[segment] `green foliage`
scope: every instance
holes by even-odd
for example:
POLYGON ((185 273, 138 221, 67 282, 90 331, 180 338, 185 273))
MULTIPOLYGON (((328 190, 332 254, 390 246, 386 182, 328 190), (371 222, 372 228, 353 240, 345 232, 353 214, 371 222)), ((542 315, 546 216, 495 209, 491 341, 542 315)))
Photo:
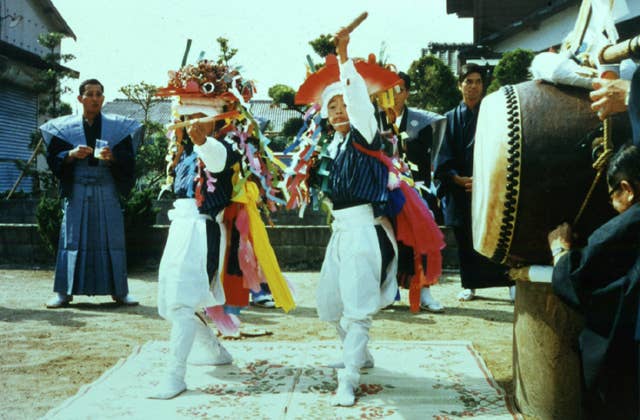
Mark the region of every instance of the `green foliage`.
POLYGON ((220 37, 215 40, 218 42, 219 46, 221 52, 218 58, 218 64, 224 64, 228 66, 231 59, 237 54, 238 50, 235 48, 231 48, 229 44, 229 40, 223 37, 220 37))
POLYGON ((495 68, 493 74, 494 79, 487 90, 488 93, 498 90, 501 86, 520 83, 530 79, 529 68, 534 57, 534 53, 529 50, 517 49, 504 54, 495 68))
POLYGON ((283 125, 282 130, 280 134, 285 137, 291 138, 295 137, 302 126, 304 122, 303 119, 304 118, 297 117, 287 120, 283 125))
POLYGON ((121 87, 119 91, 125 95, 130 101, 140 106, 143 110, 144 115, 143 122, 145 126, 149 123, 149 114, 153 104, 160 100, 155 96, 158 88, 158 87, 143 81, 137 84, 132 84, 121 87))
POLYGON ((320 57, 324 58, 330 54, 336 54, 336 47, 333 40, 333 35, 329 34, 322 34, 317 38, 309 42, 309 44, 312 48, 320 57))
POLYGON ((70 105, 61 101, 60 96, 70 91, 69 87, 61 87, 61 81, 66 78, 73 77, 73 72, 65 69, 59 63, 64 63, 75 58, 73 55, 56 52, 61 40, 66 35, 59 33, 43 33, 38 36, 38 43, 48 49, 48 53, 43 56, 43 59, 47 65, 47 68, 38 72, 35 77, 34 89, 41 94, 39 112, 53 117, 70 114, 71 110, 70 105))
POLYGON ((270 140, 269 147, 272 151, 276 152, 280 152, 284 150, 291 141, 291 138, 280 135, 269 138, 271 139, 270 140))
POLYGON ((155 193, 149 189, 134 190, 123 204, 124 212, 124 221, 125 231, 128 233, 142 232, 147 228, 151 226, 155 223, 155 217, 160 209, 153 207, 153 201, 155 197, 155 193))
POLYGON ((290 108, 295 108, 294 101, 296 91, 292 88, 286 85, 282 84, 277 84, 268 89, 268 96, 272 99, 274 103, 279 104, 283 104, 290 108))
POLYGON ((427 109, 440 113, 444 113, 457 105, 461 98, 460 92, 457 88, 457 82, 451 70, 439 59, 432 55, 426 55, 413 62, 409 68, 408 73, 411 78, 411 88, 409 97, 407 102, 411 106, 427 109))
POLYGON ((143 111, 143 124, 145 132, 144 140, 138 149, 136 157, 136 183, 138 187, 144 189, 149 188, 155 193, 159 192, 159 181, 164 178, 165 174, 167 147, 168 140, 166 136, 164 127, 160 124, 150 120, 150 112, 153 105, 161 100, 155 96, 158 88, 156 86, 143 82, 136 84, 132 84, 122 87, 120 90, 130 101, 140 106, 143 111))
POLYGON ((53 255, 56 254, 62 218, 62 209, 60 197, 51 197, 45 194, 42 194, 36 209, 37 229, 48 251, 53 255))
POLYGON ((168 147, 168 139, 161 125, 156 123, 150 123, 147 127, 147 135, 144 141, 139 147, 136 159, 136 185, 140 188, 153 190, 154 194, 159 192, 160 187, 159 182, 165 179, 165 172, 167 163, 166 158, 168 147))

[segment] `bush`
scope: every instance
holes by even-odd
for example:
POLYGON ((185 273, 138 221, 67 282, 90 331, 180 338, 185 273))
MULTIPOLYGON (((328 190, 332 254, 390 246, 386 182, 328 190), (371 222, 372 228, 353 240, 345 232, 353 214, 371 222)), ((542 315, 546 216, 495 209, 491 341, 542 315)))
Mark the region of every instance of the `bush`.
POLYGON ((54 256, 57 251, 58 241, 62 218, 62 210, 61 199, 58 197, 52 198, 43 194, 40 198, 36 211, 37 229, 48 251, 54 256))
POLYGON ((153 206, 153 201, 155 194, 152 190, 148 189, 143 190, 134 191, 124 203, 124 226, 126 232, 141 231, 154 225, 156 216, 159 210, 153 206))

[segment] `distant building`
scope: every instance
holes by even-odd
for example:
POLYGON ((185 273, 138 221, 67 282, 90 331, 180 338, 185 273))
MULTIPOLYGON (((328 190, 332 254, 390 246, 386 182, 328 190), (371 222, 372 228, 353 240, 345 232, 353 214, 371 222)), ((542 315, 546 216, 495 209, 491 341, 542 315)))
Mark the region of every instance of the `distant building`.
POLYGON ((489 77, 502 55, 495 52, 488 48, 468 43, 437 43, 433 42, 428 44, 427 48, 422 48, 422 55, 434 55, 446 64, 456 76, 459 74, 461 66, 468 63, 475 63, 485 68, 489 77))
MULTIPOLYGON (((255 116, 263 120, 268 121, 264 134, 268 135, 277 135, 281 132, 286 121, 293 118, 302 116, 299 112, 292 110, 284 109, 277 105, 274 105, 271 100, 251 100, 249 103, 249 111, 255 116)), ((145 118, 141 107, 128 99, 117 99, 102 106, 105 113, 111 113, 126 116, 141 121, 145 118)), ((171 100, 163 99, 152 104, 149 113, 149 119, 154 122, 160 123, 165 125, 171 122, 171 100)))
MULTIPOLYGON (((3 1, 0 10, 0 191, 10 190, 21 174, 13 161, 18 160, 28 161, 32 153, 29 147, 32 135, 39 125, 38 95, 33 88, 37 72, 46 69, 48 64, 41 58, 49 52, 37 42, 38 35, 56 32, 75 39, 75 35, 50 0, 22 0, 18 1, 3 1)), ((32 179, 26 178, 21 181, 18 189, 28 193, 32 191, 32 179)))
MULTIPOLYGON (((539 52, 558 47, 574 27, 580 6, 581 0, 522 0, 510 2, 507 8, 504 0, 447 0, 447 12, 456 14, 462 18, 474 18, 474 44, 488 47, 497 52, 505 52, 520 48, 539 52)), ((621 40, 638 34, 640 26, 640 0, 615 0, 614 17, 621 40)))
MULTIPOLYGON (((127 99, 115 99, 114 101, 105 103, 102 109, 104 113, 116 114, 135 119, 141 122, 144 120, 144 115, 143 108, 139 105, 127 99)), ((151 104, 148 117, 150 121, 166 125, 172 122, 171 107, 171 100, 167 99, 159 99, 159 100, 151 104)))

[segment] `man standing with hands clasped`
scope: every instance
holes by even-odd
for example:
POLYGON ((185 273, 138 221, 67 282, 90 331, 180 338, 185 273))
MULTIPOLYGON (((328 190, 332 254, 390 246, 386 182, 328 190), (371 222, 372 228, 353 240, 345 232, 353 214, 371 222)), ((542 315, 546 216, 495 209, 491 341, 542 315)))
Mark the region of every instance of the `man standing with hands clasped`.
POLYGON ((60 182, 63 216, 57 253, 54 286, 55 296, 45 305, 50 308, 66 307, 75 295, 111 295, 115 302, 126 305, 138 305, 137 301, 130 295, 128 289, 124 226, 120 197, 128 194, 134 183, 134 159, 136 147, 141 135, 141 126, 137 121, 115 115, 108 115, 101 112, 104 100, 102 83, 95 79, 90 79, 80 83, 78 100, 83 105, 83 114, 79 116, 66 116, 49 121, 40 127, 47 149, 47 163, 60 182), (105 147, 98 147, 104 141, 105 147))
POLYGON ((465 64, 460 72, 458 86, 464 99, 456 108, 446 113, 447 125, 444 138, 436 160, 434 176, 439 196, 442 200, 445 224, 453 227, 458 249, 462 289, 457 298, 462 301, 469 301, 475 298, 475 289, 500 286, 509 286, 510 300, 515 300, 515 287, 507 275, 507 268, 491 261, 477 252, 473 248, 471 218, 471 205, 474 143, 477 120, 484 91, 482 68, 475 64, 465 64))

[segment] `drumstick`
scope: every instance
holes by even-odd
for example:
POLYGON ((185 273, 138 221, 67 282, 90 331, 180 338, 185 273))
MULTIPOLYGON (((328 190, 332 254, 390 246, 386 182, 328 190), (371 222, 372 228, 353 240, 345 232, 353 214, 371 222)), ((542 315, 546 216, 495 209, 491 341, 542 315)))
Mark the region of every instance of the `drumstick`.
POLYGON ((362 23, 368 16, 368 12, 365 11, 353 20, 350 24, 345 27, 345 28, 349 34, 350 33, 362 23))
POLYGON ((607 46, 602 49, 599 55, 599 61, 603 64, 614 64, 631 57, 640 57, 640 34, 634 37, 616 44, 607 46))
POLYGON ((196 123, 205 123, 232 118, 240 117, 240 113, 235 110, 229 112, 223 113, 213 116, 199 118, 180 122, 176 123, 166 126, 166 130, 172 130, 177 128, 181 128, 188 127, 196 123))
MULTIPOLYGON (((344 28, 349 35, 356 28, 367 18, 368 14, 368 12, 363 12, 344 28)), ((334 36, 332 41, 334 45, 338 46, 337 45, 337 41, 334 36)))

